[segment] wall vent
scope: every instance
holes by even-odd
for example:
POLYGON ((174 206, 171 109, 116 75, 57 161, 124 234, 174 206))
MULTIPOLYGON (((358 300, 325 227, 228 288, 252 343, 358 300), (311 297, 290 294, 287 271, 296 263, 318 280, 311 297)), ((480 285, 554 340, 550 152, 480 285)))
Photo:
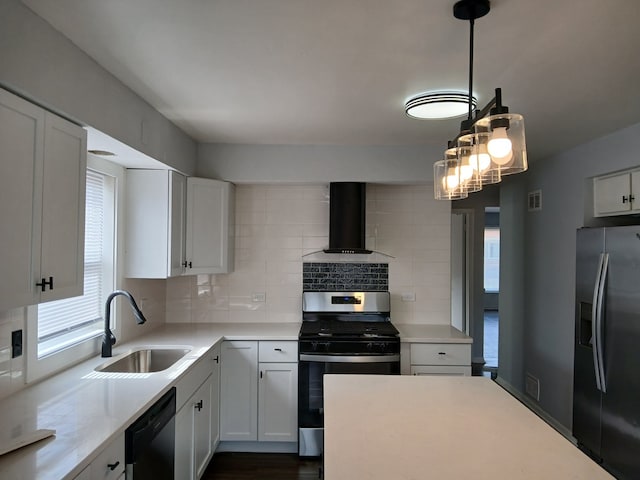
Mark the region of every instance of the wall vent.
POLYGON ((539 401, 540 389, 539 379, 528 373, 527 372, 525 380, 525 390, 527 395, 528 395, 537 401, 539 401))
POLYGON ((528 211, 538 211, 542 209, 542 205, 541 190, 539 189, 528 193, 528 211))

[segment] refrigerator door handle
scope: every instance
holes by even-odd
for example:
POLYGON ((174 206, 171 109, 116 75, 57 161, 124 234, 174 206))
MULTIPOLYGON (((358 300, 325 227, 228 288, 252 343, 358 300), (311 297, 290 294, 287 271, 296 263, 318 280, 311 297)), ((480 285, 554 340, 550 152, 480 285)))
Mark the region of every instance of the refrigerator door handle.
POLYGON ((597 367, 599 371, 596 375, 600 380, 600 391, 606 394, 606 381, 604 363, 602 330, 603 326, 603 302, 605 294, 606 278, 607 280, 609 255, 607 252, 602 255, 602 267, 600 275, 598 290, 598 301, 596 309, 596 339, 597 337, 596 347, 594 351, 597 357, 597 367))
POLYGON ((602 282, 602 275, 604 260, 604 253, 601 252, 594 287, 592 305, 593 305, 592 312, 591 332, 592 350, 596 387, 598 390, 602 391, 599 363, 598 349, 600 337, 598 332, 599 318, 599 312, 598 305, 602 305, 599 301, 600 291, 600 286, 602 282))

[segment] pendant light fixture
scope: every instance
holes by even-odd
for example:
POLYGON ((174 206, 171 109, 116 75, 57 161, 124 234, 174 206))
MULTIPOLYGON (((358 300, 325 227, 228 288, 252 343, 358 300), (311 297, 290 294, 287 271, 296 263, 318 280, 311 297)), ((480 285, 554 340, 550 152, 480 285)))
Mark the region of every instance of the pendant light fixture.
MULTIPOLYGON (((488 14, 490 10, 490 0, 459 0, 454 4, 453 13, 455 18, 470 22, 469 88, 466 100, 468 112, 467 119, 461 122, 460 133, 449 143, 443 159, 434 163, 434 194, 436 199, 451 200, 466 198, 468 194, 482 189, 483 185, 499 183, 505 175, 523 172, 528 169, 525 140, 524 120, 521 115, 509 112, 508 107, 502 104, 501 88, 495 89, 495 97, 481 110, 476 110, 476 101, 472 95, 473 79, 474 29, 475 20, 488 14)), ((420 97, 414 97, 404 106, 408 115, 411 102, 419 103, 420 97)))

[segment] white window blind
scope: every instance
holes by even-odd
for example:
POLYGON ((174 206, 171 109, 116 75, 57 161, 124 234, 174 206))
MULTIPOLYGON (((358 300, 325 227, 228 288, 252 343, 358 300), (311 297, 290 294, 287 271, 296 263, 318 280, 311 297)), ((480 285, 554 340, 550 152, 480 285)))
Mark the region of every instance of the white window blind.
POLYGON ((87 169, 85 225, 84 282, 84 295, 40 304, 38 308, 38 357, 42 357, 99 334, 102 329, 102 311, 104 274, 103 267, 105 260, 104 244, 105 216, 105 175, 87 169))

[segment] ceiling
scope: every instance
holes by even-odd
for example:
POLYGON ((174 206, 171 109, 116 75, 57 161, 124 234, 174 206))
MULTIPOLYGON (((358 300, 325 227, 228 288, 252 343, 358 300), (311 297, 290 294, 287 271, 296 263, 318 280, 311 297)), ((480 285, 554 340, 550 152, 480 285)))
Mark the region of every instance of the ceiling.
MULTIPOLYGON (((403 104, 409 96, 428 90, 468 88, 469 23, 453 18, 451 0, 55 0, 22 0, 30 8, 197 141, 207 143, 343 145, 442 145, 457 134, 460 120, 413 120, 404 114, 403 104)), ((493 0, 491 13, 475 22, 475 57, 474 92, 481 107, 493 97, 495 87, 502 87, 504 104, 525 117, 529 158, 535 161, 638 121, 640 64, 640 4, 639 0, 493 0)))

